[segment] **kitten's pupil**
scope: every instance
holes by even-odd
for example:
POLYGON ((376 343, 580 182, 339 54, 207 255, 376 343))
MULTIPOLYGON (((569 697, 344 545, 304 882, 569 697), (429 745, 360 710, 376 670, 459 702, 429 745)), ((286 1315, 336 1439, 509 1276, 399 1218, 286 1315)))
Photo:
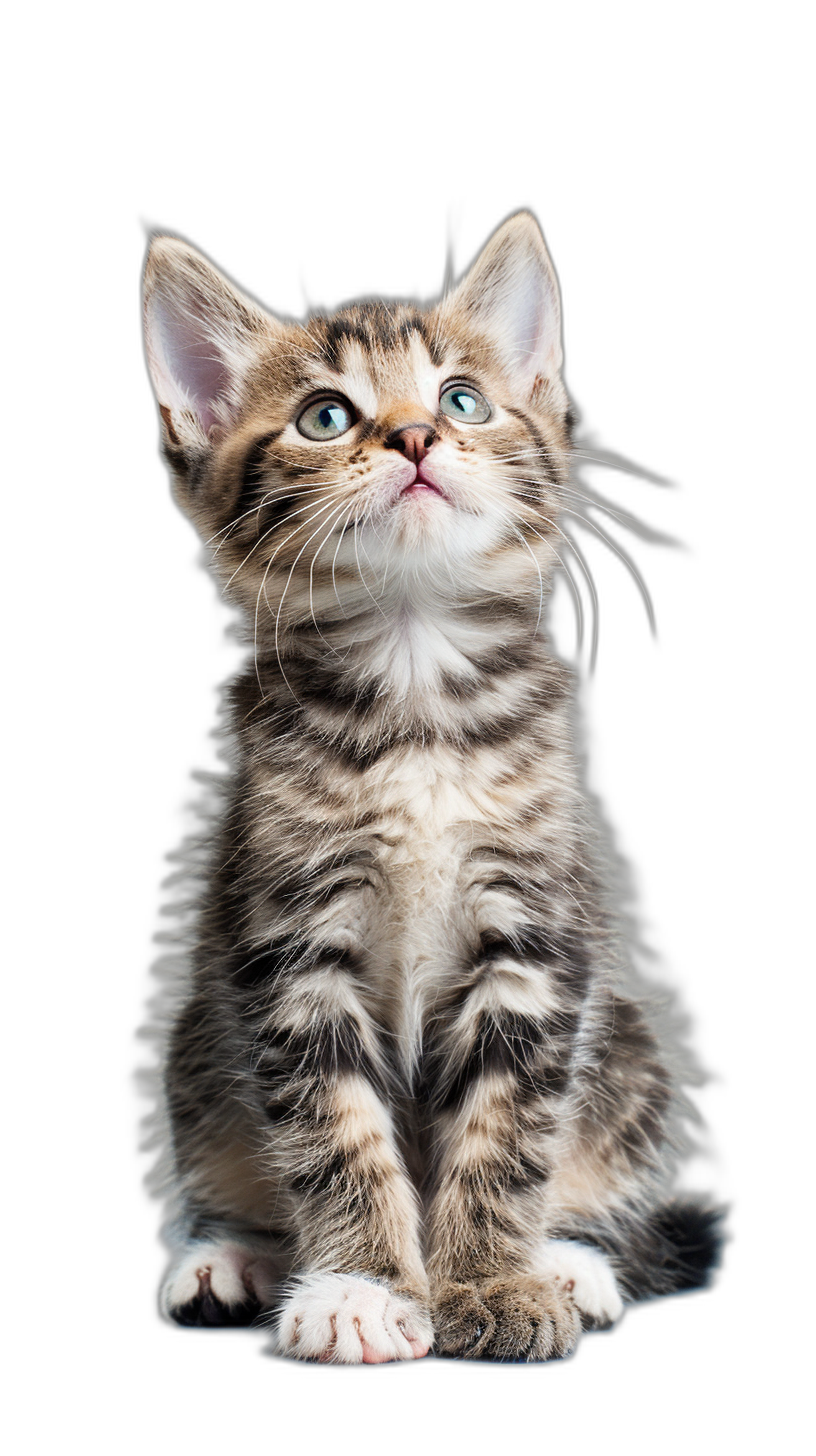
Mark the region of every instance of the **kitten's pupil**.
POLYGON ((484 423, 490 416, 491 412, 490 406, 482 394, 473 386, 464 387, 453 385, 444 390, 440 400, 440 407, 443 413, 454 419, 465 420, 472 424, 484 423))
POLYGON ((300 433, 310 440, 332 440, 347 432, 353 423, 352 411, 339 399, 324 399, 306 407, 298 418, 297 427, 300 433))

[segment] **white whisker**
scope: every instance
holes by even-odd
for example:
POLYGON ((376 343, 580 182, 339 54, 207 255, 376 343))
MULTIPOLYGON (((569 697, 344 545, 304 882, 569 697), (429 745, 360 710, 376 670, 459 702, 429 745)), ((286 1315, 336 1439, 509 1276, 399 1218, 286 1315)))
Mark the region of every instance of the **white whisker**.
MULTIPOLYGON (((271 608, 266 591, 266 584, 269 573, 273 563, 278 553, 298 532, 293 532, 275 550, 269 560, 264 571, 256 600, 254 619, 254 650, 256 674, 257 679, 262 692, 263 688, 260 677, 258 661, 258 628, 261 593, 263 596, 271 615, 271 608)), ((330 502, 320 507, 307 521, 301 523, 301 528, 306 526, 327 510, 332 508, 332 503, 330 502)), ((288 685, 288 680, 283 670, 278 651, 277 622, 276 618, 276 625, 275 642, 276 654, 281 671, 288 685)), ((303 547, 301 551, 295 559, 292 570, 302 554, 303 547)), ((291 572, 287 581, 291 579, 291 572)), ((320 530, 324 523, 321 523, 320 530)), ((311 536, 309 540, 314 539, 311 536)))
MULTIPOLYGON (((311 509, 318 502, 312 501, 297 510, 289 513, 281 521, 276 522, 263 533, 255 542, 240 564, 233 572, 226 583, 224 590, 229 587, 237 574, 241 571, 257 548, 275 531, 288 525, 295 516, 300 515, 303 511, 311 509)), ((338 494, 339 486, 326 492, 320 499, 333 499, 338 494)), ((294 531, 276 549, 271 559, 298 532, 294 531)), ((301 526, 308 523, 302 521, 301 526)))

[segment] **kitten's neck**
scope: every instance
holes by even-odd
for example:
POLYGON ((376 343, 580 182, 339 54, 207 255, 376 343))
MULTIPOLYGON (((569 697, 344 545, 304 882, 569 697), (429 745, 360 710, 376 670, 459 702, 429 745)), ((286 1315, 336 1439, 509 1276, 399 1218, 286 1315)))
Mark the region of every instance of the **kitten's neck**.
POLYGON ((560 696, 567 688, 567 673, 554 655, 538 618, 537 604, 487 601, 429 613, 405 604, 394 613, 371 610, 340 621, 306 622, 275 642, 261 644, 243 684, 241 711, 269 724, 275 732, 295 729, 295 721, 362 742, 368 740, 456 738, 490 734, 498 723, 517 722, 544 697, 560 696))

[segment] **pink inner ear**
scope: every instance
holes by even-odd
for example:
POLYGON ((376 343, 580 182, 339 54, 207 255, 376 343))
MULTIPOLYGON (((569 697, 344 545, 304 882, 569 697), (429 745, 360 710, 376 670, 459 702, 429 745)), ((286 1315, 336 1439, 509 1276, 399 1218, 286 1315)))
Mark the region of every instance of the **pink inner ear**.
POLYGON ((517 352, 518 364, 522 372, 534 375, 540 371, 547 375, 560 367, 559 324, 558 304, 549 279, 537 259, 530 258, 521 274, 508 303, 508 323, 510 327, 510 336, 517 352))
POLYGON ((520 389, 531 389, 537 377, 551 378, 559 372, 562 363, 560 343, 560 311, 557 287, 541 234, 531 218, 522 214, 506 223, 490 241, 454 295, 451 306, 455 309, 457 304, 472 314, 485 334, 493 341, 505 363, 515 373, 520 389))
POLYGON ((180 315, 172 305, 162 300, 157 309, 158 336, 167 374, 174 384, 190 398, 203 429, 207 433, 219 419, 212 406, 224 397, 229 383, 229 372, 212 337, 207 331, 202 320, 180 315))

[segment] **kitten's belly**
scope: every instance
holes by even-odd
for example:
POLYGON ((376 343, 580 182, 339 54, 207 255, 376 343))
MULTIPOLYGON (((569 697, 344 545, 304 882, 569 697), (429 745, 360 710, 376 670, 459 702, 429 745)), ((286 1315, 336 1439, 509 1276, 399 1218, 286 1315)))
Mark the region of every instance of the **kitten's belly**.
POLYGON ((406 1068, 416 1059, 420 1044, 420 1027, 437 999, 462 971, 465 956, 466 930, 457 892, 461 875, 461 853, 456 832, 434 836, 407 829, 384 857, 388 891, 378 902, 366 961, 369 968, 368 989, 376 1017, 395 1036, 401 1059, 406 1068))
POLYGON ((472 897, 469 893, 471 856, 474 847, 495 844, 500 828, 521 792, 518 786, 509 795, 505 784, 501 790, 475 757, 466 766, 458 755, 425 751, 406 756, 378 784, 384 887, 377 901, 368 949, 369 991, 377 1016, 393 1033, 406 1066, 417 1056, 422 1021, 433 1012, 434 1003, 466 970, 474 933, 472 897))

